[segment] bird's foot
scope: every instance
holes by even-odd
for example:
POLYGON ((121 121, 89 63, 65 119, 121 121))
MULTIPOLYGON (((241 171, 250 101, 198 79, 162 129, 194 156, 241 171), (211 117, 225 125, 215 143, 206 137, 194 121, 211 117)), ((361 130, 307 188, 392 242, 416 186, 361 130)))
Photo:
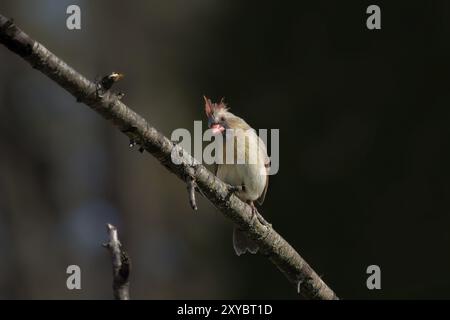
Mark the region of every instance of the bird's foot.
POLYGON ((272 227, 272 224, 271 224, 264 219, 264 218, 259 212, 255 206, 253 202, 249 202, 250 207, 251 205, 252 211, 252 215, 251 219, 252 221, 256 218, 257 218, 259 222, 263 225, 267 227, 272 227))
POLYGON ((229 193, 233 193, 240 192, 244 191, 245 189, 244 185, 232 186, 234 185, 229 185, 227 186, 229 193))

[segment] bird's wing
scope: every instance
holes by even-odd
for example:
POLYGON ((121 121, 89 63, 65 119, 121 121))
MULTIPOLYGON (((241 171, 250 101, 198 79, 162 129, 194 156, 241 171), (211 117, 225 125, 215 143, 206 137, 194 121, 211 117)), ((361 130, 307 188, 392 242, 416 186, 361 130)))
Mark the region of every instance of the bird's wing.
POLYGON ((266 181, 264 189, 261 195, 257 200, 257 202, 260 206, 264 202, 265 196, 268 188, 269 182, 269 181, 270 159, 267 154, 267 150, 265 145, 261 138, 259 138, 259 143, 260 145, 263 149, 262 150, 264 157, 264 164, 266 171, 266 181))
POLYGON ((264 201, 266 193, 268 188, 269 182, 269 177, 267 174, 266 178, 266 182, 265 187, 261 195, 257 200, 257 203, 260 205, 262 205, 264 201))

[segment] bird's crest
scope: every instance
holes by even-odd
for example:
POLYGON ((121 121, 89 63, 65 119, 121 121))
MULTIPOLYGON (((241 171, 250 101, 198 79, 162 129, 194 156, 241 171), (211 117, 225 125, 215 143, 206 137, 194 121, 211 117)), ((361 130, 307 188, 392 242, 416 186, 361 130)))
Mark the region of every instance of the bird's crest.
POLYGON ((212 103, 212 101, 208 98, 205 96, 203 96, 205 101, 205 112, 208 117, 210 117, 213 113, 215 110, 219 110, 222 109, 226 111, 228 108, 224 101, 224 100, 223 96, 220 101, 220 103, 212 103))

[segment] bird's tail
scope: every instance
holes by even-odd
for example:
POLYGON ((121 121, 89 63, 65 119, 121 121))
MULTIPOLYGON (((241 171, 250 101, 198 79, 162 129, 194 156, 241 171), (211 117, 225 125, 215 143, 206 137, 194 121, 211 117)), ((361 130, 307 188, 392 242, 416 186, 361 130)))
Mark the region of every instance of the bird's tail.
POLYGON ((257 253, 259 248, 257 244, 253 241, 241 230, 239 228, 235 226, 233 232, 233 246, 236 253, 239 256, 246 253, 247 251, 252 254, 256 254, 257 253))

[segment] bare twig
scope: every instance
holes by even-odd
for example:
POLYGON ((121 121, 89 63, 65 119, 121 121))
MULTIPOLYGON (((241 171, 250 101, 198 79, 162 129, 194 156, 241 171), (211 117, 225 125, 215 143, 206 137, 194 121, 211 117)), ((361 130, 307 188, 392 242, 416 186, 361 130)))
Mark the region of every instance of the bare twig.
POLYGON ((190 168, 189 173, 186 179, 188 194, 189 198, 189 202, 191 206, 192 209, 196 211, 198 208, 196 202, 196 196, 195 192, 196 192, 197 185, 195 181, 193 170, 194 169, 190 168))
POLYGON ((146 120, 133 111, 117 98, 116 94, 107 91, 100 98, 96 93, 96 85, 87 79, 39 43, 31 38, 6 18, 0 14, 0 42, 27 61, 36 69, 42 72, 69 92, 79 101, 84 103, 110 121, 133 141, 138 141, 142 148, 153 155, 170 171, 186 182, 189 175, 188 168, 192 168, 195 181, 200 191, 229 219, 258 244, 262 253, 270 259, 289 280, 297 291, 300 287, 302 295, 311 299, 338 299, 335 294, 300 255, 296 252, 294 248, 272 228, 260 223, 256 219, 252 220, 252 209, 235 195, 230 193, 226 185, 202 165, 197 162, 192 156, 148 124, 146 120), (173 162, 171 157, 172 151, 180 155, 177 163, 173 162))
POLYGON ((193 210, 197 210, 198 208, 196 203, 196 199, 195 192, 196 184, 194 178, 190 177, 188 177, 187 186, 189 197, 189 202, 193 210))
POLYGON ((110 224, 107 224, 107 230, 109 237, 109 241, 102 245, 110 251, 112 261, 113 277, 113 291, 115 299, 120 300, 130 300, 129 287, 129 276, 131 263, 129 257, 123 249, 118 237, 118 232, 116 227, 110 224))

